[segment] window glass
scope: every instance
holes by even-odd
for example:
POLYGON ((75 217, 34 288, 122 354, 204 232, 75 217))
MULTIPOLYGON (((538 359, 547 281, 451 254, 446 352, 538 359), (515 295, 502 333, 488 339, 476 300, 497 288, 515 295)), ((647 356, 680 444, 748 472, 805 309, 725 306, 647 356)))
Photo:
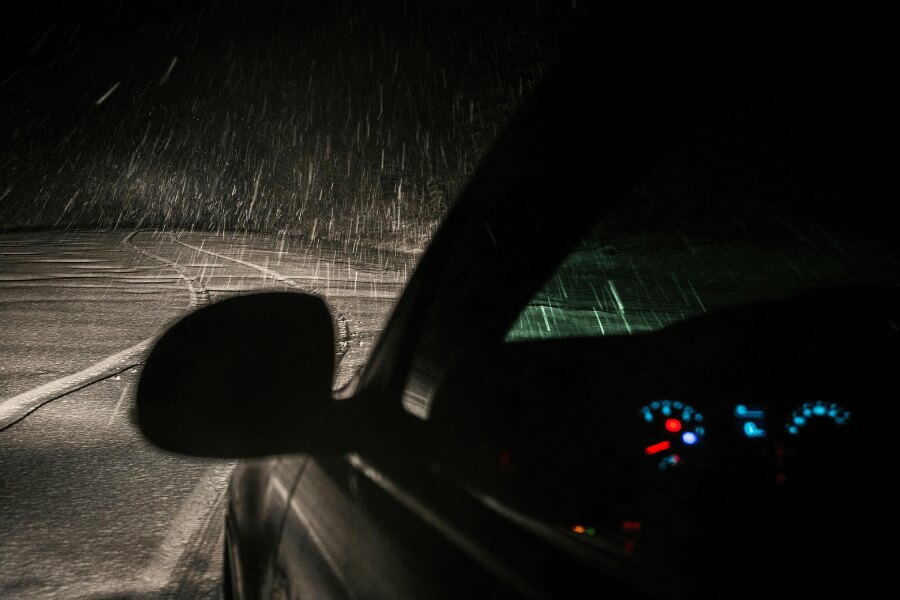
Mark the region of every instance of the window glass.
POLYGON ((900 284, 900 267, 895 238, 888 230, 884 191, 872 192, 873 172, 857 178, 861 166, 845 155, 826 155, 832 144, 816 148, 814 139, 786 136, 779 130, 759 125, 743 115, 729 115, 693 133, 660 160, 576 247, 521 313, 506 337, 507 341, 629 334, 653 330, 717 308, 787 296, 825 286, 866 283, 900 284))

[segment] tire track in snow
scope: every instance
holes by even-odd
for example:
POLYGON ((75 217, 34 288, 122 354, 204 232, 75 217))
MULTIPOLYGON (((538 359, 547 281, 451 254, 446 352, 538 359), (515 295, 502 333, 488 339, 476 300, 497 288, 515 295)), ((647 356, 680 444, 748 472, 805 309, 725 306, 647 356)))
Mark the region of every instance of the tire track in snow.
POLYGON ((0 402, 0 432, 22 420, 32 412, 47 403, 78 390, 113 376, 142 363, 155 341, 156 337, 146 339, 127 349, 106 358, 78 372, 55 380, 0 402))
POLYGON ((132 241, 134 236, 144 231, 140 230, 128 234, 120 243, 130 250, 162 263, 168 266, 178 274, 186 283, 191 294, 190 307, 194 308, 209 304, 210 300, 210 296, 208 290, 203 286, 201 282, 190 276, 175 262, 137 247, 132 241))
MULTIPOLYGON (((31 413, 45 404, 143 363, 150 350, 157 339, 155 335, 125 350, 109 356, 80 371, 44 384, 0 402, 0 432, 25 418, 31 413)), ((120 243, 127 249, 162 263, 173 269, 187 283, 191 296, 189 310, 209 303, 209 294, 201 283, 188 276, 176 263, 139 248, 133 244, 132 238, 141 231, 130 232, 120 243)))

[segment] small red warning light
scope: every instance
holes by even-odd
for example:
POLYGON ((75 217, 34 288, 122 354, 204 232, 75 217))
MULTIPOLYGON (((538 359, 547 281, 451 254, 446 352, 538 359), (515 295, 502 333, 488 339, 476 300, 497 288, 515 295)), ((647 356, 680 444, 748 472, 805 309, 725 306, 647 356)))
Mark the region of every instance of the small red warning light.
POLYGON ((651 455, 667 450, 671 447, 671 443, 668 441, 663 441, 646 447, 644 451, 646 455, 651 455))

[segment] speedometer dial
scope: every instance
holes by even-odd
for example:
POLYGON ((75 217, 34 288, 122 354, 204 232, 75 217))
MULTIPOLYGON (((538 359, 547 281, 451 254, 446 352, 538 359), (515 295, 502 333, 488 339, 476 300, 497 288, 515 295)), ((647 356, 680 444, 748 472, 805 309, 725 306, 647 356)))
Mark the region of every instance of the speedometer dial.
POLYGON ((654 461, 660 470, 666 470, 680 465, 693 454, 702 443, 706 433, 705 422, 702 414, 691 406, 676 400, 663 399, 651 402, 640 409, 641 417, 645 425, 645 430, 643 454, 654 461))

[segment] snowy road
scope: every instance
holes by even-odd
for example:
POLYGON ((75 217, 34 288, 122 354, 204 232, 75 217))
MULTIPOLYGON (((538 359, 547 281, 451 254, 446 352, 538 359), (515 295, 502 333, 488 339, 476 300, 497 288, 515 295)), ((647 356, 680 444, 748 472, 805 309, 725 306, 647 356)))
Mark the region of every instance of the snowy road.
POLYGON ((217 598, 218 592, 224 491, 233 463, 175 457, 150 446, 141 438, 128 418, 141 361, 157 335, 169 324, 193 308, 238 293, 264 289, 291 289, 323 295, 331 308, 339 328, 337 388, 363 363, 414 263, 415 256, 367 249, 305 244, 294 238, 179 232, 168 233, 111 231, 6 234, 0 237, 0 554, 0 597, 33 598, 217 598))

